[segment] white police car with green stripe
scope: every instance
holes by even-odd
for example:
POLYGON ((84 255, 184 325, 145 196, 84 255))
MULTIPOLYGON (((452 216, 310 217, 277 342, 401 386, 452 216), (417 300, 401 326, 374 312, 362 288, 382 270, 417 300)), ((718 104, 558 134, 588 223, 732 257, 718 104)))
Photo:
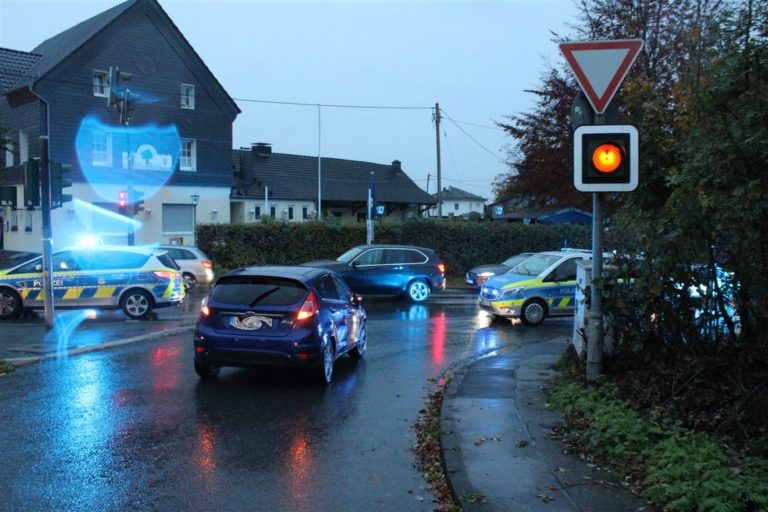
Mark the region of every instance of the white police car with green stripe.
MULTIPOLYGON (((185 294, 183 280, 176 264, 166 251, 162 250, 120 246, 99 246, 70 248, 54 252, 52 256, 52 283, 55 308, 81 308, 120 309, 131 319, 146 318, 154 308, 173 306, 181 303, 185 294)), ((18 317, 24 309, 44 309, 44 298, 41 256, 9 269, 0 271, 0 319, 18 317)))
POLYGON ((573 315, 575 310, 576 272, 576 260, 591 259, 591 252, 569 249, 565 250, 537 253, 516 266, 507 273, 490 277, 480 291, 479 306, 496 317, 519 318, 527 325, 539 325, 549 316, 560 316, 573 315))

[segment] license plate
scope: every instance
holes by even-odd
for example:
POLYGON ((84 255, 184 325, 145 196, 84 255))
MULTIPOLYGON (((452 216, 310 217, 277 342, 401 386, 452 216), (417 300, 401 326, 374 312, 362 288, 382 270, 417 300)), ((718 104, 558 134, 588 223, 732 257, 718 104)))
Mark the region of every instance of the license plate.
POLYGON ((236 316, 231 317, 230 324, 233 327, 242 330, 250 330, 250 331, 262 329, 262 328, 267 329, 272 327, 273 319, 269 317, 254 315, 241 318, 236 316))
POLYGON ((492 301, 484 300, 480 300, 480 304, 481 306, 485 306, 490 307, 492 303, 490 302, 492 301))

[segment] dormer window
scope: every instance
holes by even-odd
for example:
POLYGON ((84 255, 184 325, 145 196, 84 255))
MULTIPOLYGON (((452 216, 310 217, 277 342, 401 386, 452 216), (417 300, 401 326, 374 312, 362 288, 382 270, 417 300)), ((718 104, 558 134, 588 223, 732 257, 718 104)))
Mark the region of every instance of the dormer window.
POLYGON ((106 71, 94 70, 93 75, 93 95, 100 97, 107 97, 109 84, 108 83, 108 74, 106 71))
POLYGON ((181 84, 181 109, 195 109, 195 86, 188 84, 181 84))

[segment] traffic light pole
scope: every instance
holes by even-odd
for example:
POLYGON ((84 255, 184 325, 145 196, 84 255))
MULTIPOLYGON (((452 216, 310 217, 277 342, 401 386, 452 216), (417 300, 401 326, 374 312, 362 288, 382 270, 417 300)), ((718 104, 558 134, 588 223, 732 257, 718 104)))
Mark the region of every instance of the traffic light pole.
POLYGON ((48 136, 40 136, 40 175, 42 222, 43 237, 42 268, 45 325, 48 330, 54 326, 54 309, 52 276, 53 278, 52 247, 51 206, 51 180, 50 165, 48 153, 48 136))
MULTIPOLYGON (((590 290, 591 290, 587 342, 587 354, 586 377, 588 381, 595 382, 602 374, 603 352, 603 290, 602 267, 603 225, 602 220, 603 192, 593 192, 592 258, 592 266, 590 290)), ((605 124, 605 117, 601 115, 594 115, 596 125, 605 124)))

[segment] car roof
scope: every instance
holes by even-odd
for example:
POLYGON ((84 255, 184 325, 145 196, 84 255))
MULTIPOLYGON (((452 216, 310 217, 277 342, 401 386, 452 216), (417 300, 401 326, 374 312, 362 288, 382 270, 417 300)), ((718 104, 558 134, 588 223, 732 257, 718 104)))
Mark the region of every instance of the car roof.
POLYGON ((91 246, 87 247, 81 246, 73 246, 61 248, 53 252, 58 253, 64 251, 90 252, 109 251, 121 251, 131 253, 148 255, 159 254, 165 252, 165 249, 158 250, 154 247, 138 246, 108 245, 98 245, 96 246, 91 246))
POLYGON ((239 268, 231 271, 223 277, 236 275, 251 276, 263 276, 261 275, 295 279, 312 279, 317 276, 323 274, 328 273, 329 269, 324 269, 312 267, 298 266, 265 265, 263 266, 252 266, 239 268))
POLYGON ((419 246, 402 244, 371 244, 369 245, 359 245, 354 248, 383 248, 406 249, 415 249, 425 251, 435 251, 429 248, 419 246))

